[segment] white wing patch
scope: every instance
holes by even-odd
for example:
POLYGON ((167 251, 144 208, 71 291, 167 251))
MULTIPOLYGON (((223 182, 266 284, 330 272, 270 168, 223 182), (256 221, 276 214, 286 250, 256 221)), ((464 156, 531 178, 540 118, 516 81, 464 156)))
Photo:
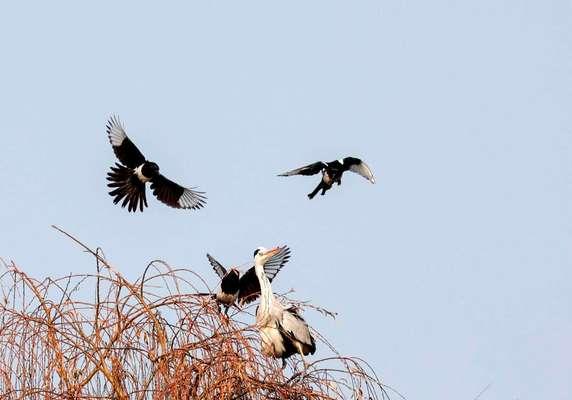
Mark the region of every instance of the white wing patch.
POLYGON ((375 183, 375 179, 371 170, 366 163, 362 161, 361 163, 352 165, 349 168, 351 171, 360 175, 371 182, 371 183, 375 183))
POLYGON ((121 122, 118 117, 114 115, 109 119, 108 124, 108 136, 112 146, 120 146, 125 138, 127 137, 123 126, 121 122))
POLYGON ((185 188, 184 192, 180 197, 178 201, 180 208, 187 209, 192 209, 199 208, 203 207, 205 202, 206 198, 201 192, 197 192, 187 188, 185 188))

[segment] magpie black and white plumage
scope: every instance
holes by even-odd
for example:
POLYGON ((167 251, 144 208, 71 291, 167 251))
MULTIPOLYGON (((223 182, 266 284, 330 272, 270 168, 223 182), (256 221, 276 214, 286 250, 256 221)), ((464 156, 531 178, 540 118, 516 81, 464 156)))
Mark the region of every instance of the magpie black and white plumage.
MULTIPOLYGON (((225 314, 236 301, 240 307, 253 301, 260 295, 260 285, 253 265, 241 276, 240 271, 235 267, 227 269, 213 257, 209 254, 207 254, 208 261, 221 280, 220 289, 215 295, 217 302, 225 307, 225 314)), ((285 264, 290 260, 290 249, 286 246, 266 261, 264 267, 264 271, 271 282, 285 264)))
POLYGON ((107 175, 108 187, 113 188, 109 193, 114 199, 115 204, 123 200, 121 207, 127 206, 129 212, 142 211, 147 207, 145 184, 150 181, 152 192, 159 200, 170 207, 186 209, 200 209, 206 204, 206 197, 203 192, 196 191, 192 188, 186 188, 164 177, 159 171, 159 166, 155 163, 147 160, 126 134, 124 127, 117 116, 112 116, 108 121, 106 128, 109 140, 116 156, 120 162, 115 165, 107 175))
POLYGON ((320 172, 322 173, 322 178, 319 184, 312 192, 307 195, 311 199, 321 190, 321 195, 323 195, 336 183, 341 186, 341 178, 344 172, 351 171, 360 175, 372 183, 376 183, 371 170, 366 163, 358 158, 352 157, 345 158, 329 162, 319 161, 290 171, 277 175, 284 176, 303 175, 307 176, 314 175, 320 172))

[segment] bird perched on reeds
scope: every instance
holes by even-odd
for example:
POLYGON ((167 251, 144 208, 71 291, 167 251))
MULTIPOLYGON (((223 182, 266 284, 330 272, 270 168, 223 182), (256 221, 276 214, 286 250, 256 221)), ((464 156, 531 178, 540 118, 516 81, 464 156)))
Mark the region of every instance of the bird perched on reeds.
POLYGON ((197 191, 192 188, 186 188, 168 179, 159 172, 159 166, 155 163, 147 160, 126 134, 124 127, 117 116, 112 116, 108 121, 106 128, 109 140, 116 156, 121 164, 117 163, 107 175, 108 187, 115 188, 108 193, 114 198, 114 205, 123 200, 121 207, 127 206, 129 212, 138 210, 143 211, 147 204, 145 183, 150 182, 151 189, 158 200, 171 207, 186 209, 198 209, 204 207, 206 200, 204 193, 197 191))
MULTIPOLYGON (((260 294, 260 285, 253 266, 241 275, 239 268, 233 267, 227 269, 213 257, 209 254, 206 254, 209 262, 221 280, 220 288, 214 296, 218 303, 225 307, 225 314, 227 314, 230 307, 237 302, 239 307, 254 301, 260 294)), ((267 260, 264 266, 264 271, 271 282, 285 264, 289 261, 290 255, 290 249, 286 246, 267 260)))
POLYGON ((263 354, 270 357, 282 359, 282 367, 285 367, 287 358, 297 353, 301 356, 306 366, 304 356, 315 352, 316 348, 315 341, 305 320, 300 316, 295 307, 285 307, 273 294, 270 282, 265 272, 264 264, 278 253, 282 251, 283 247, 276 247, 270 250, 260 247, 254 251, 255 263, 255 272, 260 284, 260 303, 256 312, 256 321, 261 337, 261 350, 263 354))
POLYGON ((314 175, 320 172, 322 173, 321 181, 313 191, 307 195, 309 199, 313 199, 316 194, 321 190, 321 195, 325 194, 327 190, 331 189, 334 183, 341 185, 341 178, 344 172, 351 171, 360 175, 365 178, 373 184, 375 181, 372 171, 367 164, 358 158, 352 157, 345 158, 329 162, 320 161, 277 175, 284 176, 303 175, 307 176, 314 175))

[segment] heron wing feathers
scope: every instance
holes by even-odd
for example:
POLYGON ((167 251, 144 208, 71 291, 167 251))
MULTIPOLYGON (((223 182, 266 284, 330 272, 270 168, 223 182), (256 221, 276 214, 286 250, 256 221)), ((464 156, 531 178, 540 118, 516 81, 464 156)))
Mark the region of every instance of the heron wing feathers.
MULTIPOLYGON (((240 278, 238 302, 240 306, 247 304, 257 299, 260 294, 260 285, 257 275, 256 277, 255 267, 253 266, 240 278)), ((267 261, 264 266, 264 271, 271 283, 277 274, 288 261, 290 257, 290 249, 285 245, 281 250, 267 261)))
POLYGON ((281 326, 289 339, 298 341, 305 347, 303 352, 313 354, 315 351, 315 341, 305 320, 299 315, 294 307, 291 307, 283 311, 282 316, 281 326))
POLYGON ((264 266, 264 270, 270 282, 271 282, 284 265, 289 261, 291 253, 290 248, 284 245, 278 253, 273 256, 266 262, 264 266))

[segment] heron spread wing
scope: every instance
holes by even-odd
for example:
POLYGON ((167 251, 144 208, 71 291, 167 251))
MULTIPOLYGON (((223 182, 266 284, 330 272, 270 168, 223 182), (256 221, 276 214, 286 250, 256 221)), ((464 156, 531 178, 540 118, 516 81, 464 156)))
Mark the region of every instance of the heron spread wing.
POLYGON ((289 261, 290 257, 290 251, 289 247, 285 246, 281 248, 281 250, 269 259, 264 265, 264 270, 270 282, 271 282, 284 265, 289 261))
MULTIPOLYGON (((259 297, 260 293, 260 285, 257 275, 256 277, 255 267, 253 266, 244 273, 240 279, 238 301, 240 306, 250 303, 259 297)), ((271 282, 284 265, 289 261, 290 255, 290 250, 286 245, 280 249, 280 251, 271 257, 264 265, 264 271, 270 282, 271 282)))
POLYGON ((344 159, 344 165, 351 171, 360 175, 372 183, 376 183, 372 172, 368 165, 364 162, 357 158, 352 157, 348 157, 344 159))
POLYGON ((278 175, 279 176, 305 175, 307 176, 316 174, 320 172, 320 171, 327 166, 324 162, 320 161, 295 169, 278 175))
POLYGON ((227 273, 226 269, 215 259, 210 255, 207 252, 207 257, 209 261, 209 262, 219 277, 219 278, 223 279, 224 277, 227 273))
POLYGON ((133 169, 145 162, 145 158, 141 152, 129 138, 126 134, 123 125, 117 116, 112 116, 108 121, 106 127, 107 134, 116 156, 121 162, 123 164, 128 167, 133 169))

